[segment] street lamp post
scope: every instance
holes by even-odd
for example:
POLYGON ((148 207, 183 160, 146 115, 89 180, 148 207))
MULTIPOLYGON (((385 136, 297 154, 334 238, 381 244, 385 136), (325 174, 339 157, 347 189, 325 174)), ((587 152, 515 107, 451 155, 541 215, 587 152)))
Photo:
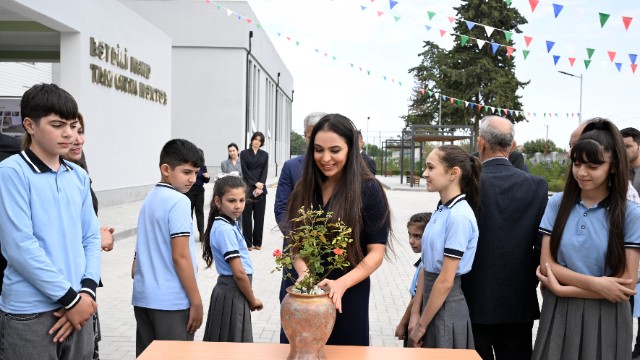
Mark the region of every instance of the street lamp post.
POLYGON ((369 155, 368 154, 368 150, 369 144, 368 138, 369 130, 369 121, 370 117, 367 117, 367 129, 365 149, 365 154, 369 155))
POLYGON ((583 79, 583 74, 579 74, 581 75, 579 76, 563 71, 557 71, 562 74, 580 79, 580 90, 579 109, 579 125, 581 124, 582 112, 582 99, 583 79))

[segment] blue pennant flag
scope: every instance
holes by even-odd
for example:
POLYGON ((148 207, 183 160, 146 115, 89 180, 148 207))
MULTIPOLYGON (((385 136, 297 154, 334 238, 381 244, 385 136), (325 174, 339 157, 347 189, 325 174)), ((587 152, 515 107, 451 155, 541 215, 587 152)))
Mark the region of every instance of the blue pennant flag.
POLYGON ((442 98, 445 102, 446 101, 448 97, 443 95, 442 98))
POLYGON ((476 24, 470 21, 465 21, 468 28, 470 31, 475 25, 476 24))
POLYGON ((498 49, 500 45, 497 43, 493 43, 492 41, 491 45, 492 47, 492 51, 494 55, 498 49))
POLYGON ((475 106, 476 104, 472 102, 470 104, 471 108, 475 108, 475 106))
POLYGON ((562 10, 564 5, 556 4, 554 2, 553 7, 555 17, 556 19, 562 10))
POLYGON ((558 62, 560 58, 561 57, 557 55, 553 55, 554 65, 557 65, 558 62))
POLYGON ((361 10, 366 10, 367 7, 361 5, 361 10))
POLYGON ((398 1, 389 0, 390 6, 390 10, 394 8, 398 3, 398 1))
POLYGON ((432 27, 428 25, 425 25, 427 30, 427 31, 431 30, 432 27))
POLYGON ((621 69, 622 63, 618 62, 615 63, 615 64, 619 72, 621 71, 621 69))
POLYGON ((548 53, 549 53, 555 44, 555 42, 547 40, 546 43, 548 53))
POLYGON ((629 57, 632 64, 635 64, 637 59, 637 54, 629 54, 629 57))

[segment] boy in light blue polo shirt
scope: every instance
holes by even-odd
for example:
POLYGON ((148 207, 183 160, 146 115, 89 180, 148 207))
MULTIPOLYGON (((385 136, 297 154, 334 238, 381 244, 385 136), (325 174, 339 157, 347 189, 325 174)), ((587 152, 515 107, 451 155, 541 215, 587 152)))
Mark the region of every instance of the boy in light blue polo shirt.
POLYGON ((174 340, 193 341, 196 330, 200 327, 203 317, 203 306, 196 279, 195 239, 191 215, 191 206, 188 197, 184 195, 195 182, 197 173, 204 162, 203 155, 195 145, 186 140, 174 139, 165 144, 160 155, 161 180, 146 197, 139 214, 132 302, 137 323, 136 338, 136 357, 140 355, 153 340, 174 340))
POLYGON ((98 219, 93 211, 89 178, 86 172, 74 164, 63 160, 61 156, 66 154, 77 137, 77 104, 70 94, 54 84, 38 84, 26 91, 21 101, 21 106, 26 146, 22 152, 7 159, 0 164, 0 237, 2 252, 7 261, 0 304, 0 359, 90 359, 93 353, 94 341, 92 322, 87 322, 96 310, 95 294, 100 275, 100 261, 101 245, 98 219))

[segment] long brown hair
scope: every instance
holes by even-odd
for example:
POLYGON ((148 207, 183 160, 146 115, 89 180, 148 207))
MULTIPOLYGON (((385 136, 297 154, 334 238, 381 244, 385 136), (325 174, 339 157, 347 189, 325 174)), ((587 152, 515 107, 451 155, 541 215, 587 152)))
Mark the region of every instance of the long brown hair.
POLYGON ((449 169, 456 167, 461 169, 460 184, 461 192, 466 195, 465 199, 473 210, 477 218, 480 207, 480 182, 481 164, 479 160, 457 145, 440 145, 438 149, 437 155, 440 161, 449 169))
MULTIPOLYGON (((626 210, 629 168, 623 139, 616 126, 609 119, 596 118, 591 120, 584 129, 582 134, 571 150, 570 154, 571 166, 577 161, 581 163, 601 164, 605 162, 604 154, 610 154, 611 158, 610 169, 615 171, 610 172, 607 180, 609 185, 608 203, 606 208, 609 225, 609 235, 605 266, 611 270, 610 276, 618 276, 623 273, 626 267, 626 259, 624 247, 624 226, 626 210)), ((581 195, 581 189, 573 175, 573 171, 569 171, 560 206, 558 211, 550 238, 550 247, 551 255, 556 260, 565 227, 570 213, 581 195)))
MULTIPOLYGON (((362 224, 363 217, 362 210, 363 198, 362 187, 363 183, 373 181, 383 195, 383 204, 378 204, 386 210, 381 224, 368 224, 372 230, 380 229, 386 224, 390 235, 390 214, 388 202, 381 185, 370 172, 359 151, 357 131, 353 123, 345 116, 338 114, 328 114, 321 118, 314 127, 308 144, 301 177, 297 183, 289 198, 285 223, 281 225, 284 230, 296 225, 291 223, 291 219, 298 217, 298 210, 304 206, 308 207, 312 205, 318 207, 316 196, 327 178, 317 166, 314 159, 314 146, 317 133, 321 131, 327 131, 335 133, 345 141, 348 147, 348 152, 346 161, 342 171, 343 173, 335 187, 331 200, 324 210, 334 212, 334 220, 339 218, 347 225, 351 227, 354 241, 349 244, 347 249, 349 260, 355 267, 364 257, 364 250, 361 246, 362 224)), ((391 243, 389 241, 384 253, 390 248, 391 243)))

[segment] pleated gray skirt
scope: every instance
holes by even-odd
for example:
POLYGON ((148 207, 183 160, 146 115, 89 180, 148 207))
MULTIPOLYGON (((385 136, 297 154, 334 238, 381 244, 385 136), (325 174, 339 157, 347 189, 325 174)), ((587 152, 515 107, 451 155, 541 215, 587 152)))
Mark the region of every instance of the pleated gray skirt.
MULTIPOLYGON (((427 328, 422 347, 427 348, 471 349, 474 349, 474 343, 470 318, 467 304, 461 289, 461 277, 456 275, 453 287, 442 305, 427 328)), ((424 311, 433 287, 435 281, 439 274, 424 271, 424 288, 422 310, 424 311)))
MULTIPOLYGON (((212 292, 204 336, 203 341, 218 342, 253 342, 251 318, 251 313, 248 302, 236 284, 232 276, 224 276, 220 275, 212 292)), ((248 274, 250 283, 253 277, 248 274)))
POLYGON ((541 315, 532 359, 539 359, 552 360, 556 359, 569 360, 597 360, 604 359, 627 360, 631 359, 633 330, 630 303, 626 301, 621 303, 613 303, 605 300, 558 297, 550 291, 544 291, 541 315))

